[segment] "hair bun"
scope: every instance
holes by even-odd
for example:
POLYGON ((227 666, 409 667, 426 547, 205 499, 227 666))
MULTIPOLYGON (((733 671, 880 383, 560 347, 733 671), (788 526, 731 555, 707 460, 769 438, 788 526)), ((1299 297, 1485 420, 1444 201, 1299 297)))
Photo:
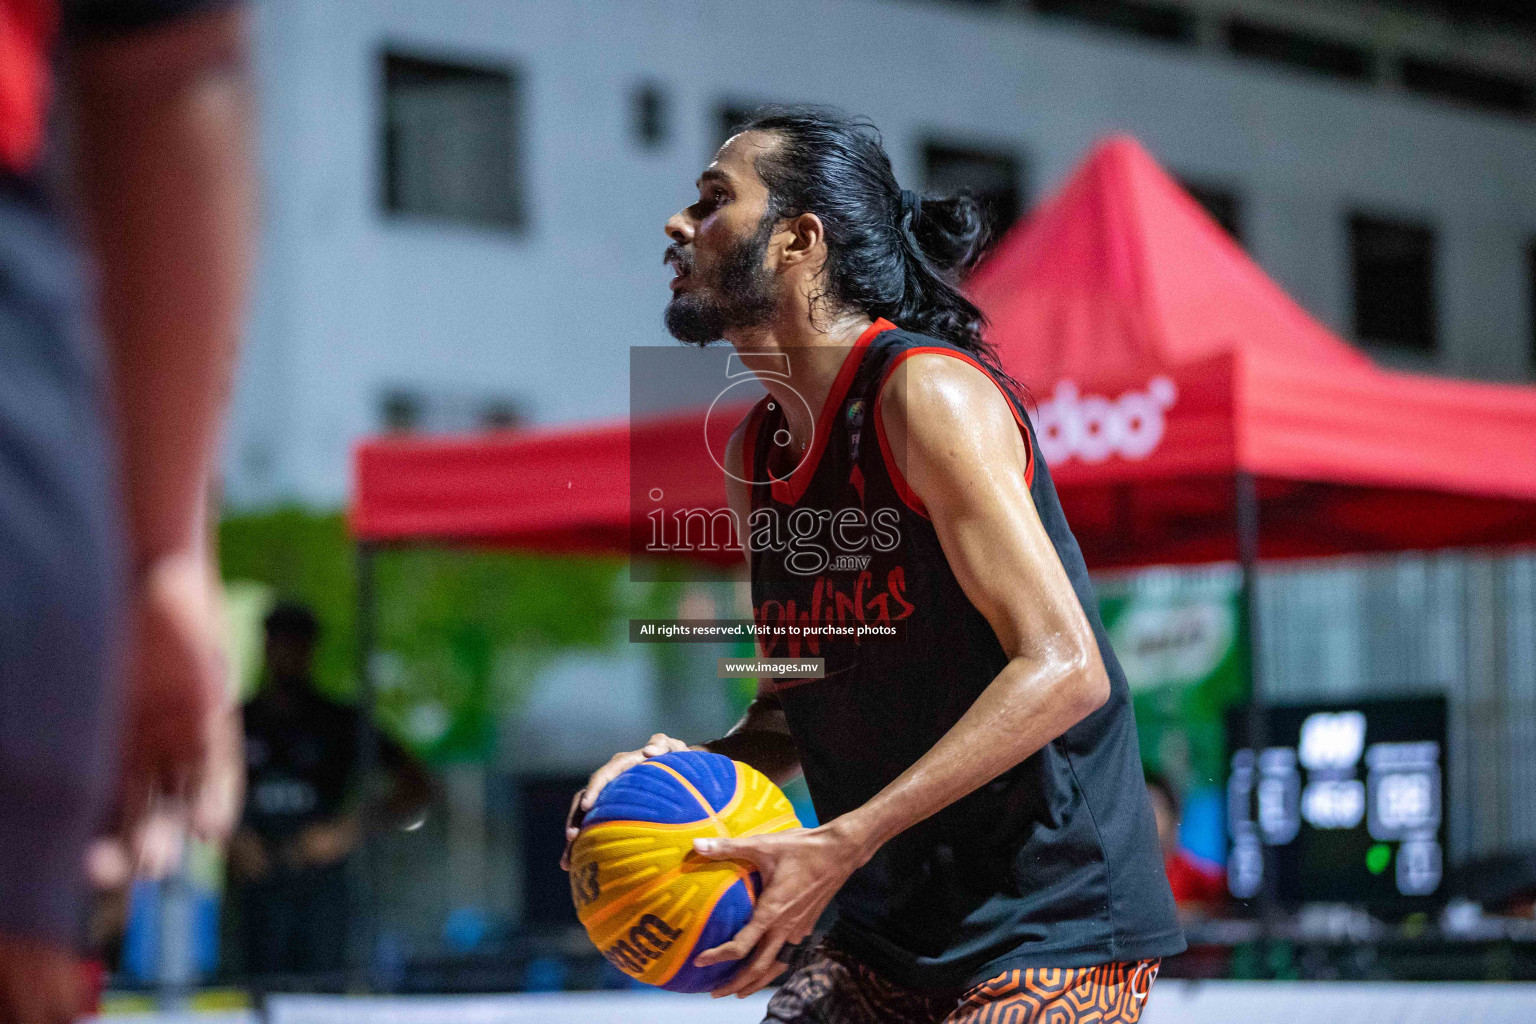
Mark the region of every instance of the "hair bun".
POLYGON ((935 268, 955 277, 973 265, 982 253, 990 235, 986 215, 980 203, 969 193, 962 192, 950 197, 921 201, 921 219, 912 221, 913 233, 925 256, 935 268))

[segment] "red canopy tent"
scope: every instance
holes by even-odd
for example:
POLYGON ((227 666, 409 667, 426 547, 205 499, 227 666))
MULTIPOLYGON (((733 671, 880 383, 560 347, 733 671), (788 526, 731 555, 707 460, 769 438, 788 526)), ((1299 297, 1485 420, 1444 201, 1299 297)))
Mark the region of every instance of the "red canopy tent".
POLYGON ((1536 389, 1446 380, 1383 370, 1308 316, 1129 138, 1102 144, 1060 193, 1002 241, 967 286, 992 321, 991 337, 1006 367, 1038 397, 1037 429, 1076 533, 1091 565, 1208 561, 1233 556, 1232 481, 1243 474, 1255 478, 1263 524, 1262 555, 1280 557, 1527 542, 1536 539, 1536 389))
MULTIPOLYGON (((731 430, 751 405, 717 411, 711 418, 703 409, 631 424, 621 421, 566 428, 513 431, 475 436, 370 439, 355 451, 355 489, 350 521, 355 538, 364 543, 432 542, 528 549, 551 552, 625 553, 631 550, 631 529, 643 527, 630 512, 656 504, 643 495, 631 496, 630 449, 652 453, 647 463, 665 472, 664 511, 725 507, 724 474, 708 453, 722 451, 731 430)), ((706 561, 741 562, 739 553, 722 557, 717 553, 706 561)))

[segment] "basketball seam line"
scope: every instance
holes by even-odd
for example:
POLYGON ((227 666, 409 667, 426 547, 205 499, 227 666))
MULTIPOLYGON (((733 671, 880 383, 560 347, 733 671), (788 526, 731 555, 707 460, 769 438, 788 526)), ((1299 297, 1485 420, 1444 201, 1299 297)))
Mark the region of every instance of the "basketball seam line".
MULTIPOLYGON (((729 830, 708 801, 696 787, 679 772, 670 766, 653 760, 641 762, 641 766, 650 766, 664 771, 672 775, 697 801, 721 837, 729 838, 729 830)), ((738 773, 736 793, 741 793, 742 782, 738 773)))

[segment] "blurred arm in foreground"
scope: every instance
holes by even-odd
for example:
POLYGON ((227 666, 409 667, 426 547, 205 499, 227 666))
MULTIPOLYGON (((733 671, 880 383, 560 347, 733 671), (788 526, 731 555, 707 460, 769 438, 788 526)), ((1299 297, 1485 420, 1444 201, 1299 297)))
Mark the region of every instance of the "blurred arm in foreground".
POLYGON ((240 783, 231 758, 218 755, 230 745, 234 711, 225 681, 208 503, 243 312, 252 234, 254 185, 247 137, 251 103, 244 65, 244 20, 239 8, 229 7, 152 30, 80 44, 71 58, 78 184, 88 235, 100 274, 100 305, 117 417, 130 564, 131 652, 122 793, 130 828, 160 795, 186 800, 191 828, 206 839, 226 837, 237 813, 240 783))
POLYGON ((206 503, 243 303, 252 210, 242 18, 235 3, 76 0, 3 5, 0 97, 0 421, 6 428, 7 458, 0 460, 0 569, 18 584, 4 594, 0 706, 0 991, 0 1024, 52 1024, 75 1019, 84 997, 74 948, 80 937, 87 841, 114 781, 120 783, 130 824, 148 816, 156 796, 214 838, 227 831, 239 800, 239 771, 229 771, 233 721, 224 687, 206 503), (100 282, 100 347, 82 306, 87 298, 47 175, 47 114, 56 39, 64 39, 77 197, 100 282), (109 761, 122 668, 128 668, 124 775, 109 761), (98 395, 97 355, 106 355, 108 395, 98 395), (115 655, 120 639, 130 641, 126 666, 115 655))

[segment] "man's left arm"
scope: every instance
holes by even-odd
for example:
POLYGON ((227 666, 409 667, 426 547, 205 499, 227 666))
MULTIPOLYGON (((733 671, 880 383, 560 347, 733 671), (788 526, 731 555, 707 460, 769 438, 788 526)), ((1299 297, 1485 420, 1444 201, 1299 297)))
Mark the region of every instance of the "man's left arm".
POLYGON ((729 942, 699 955, 703 965, 752 955, 752 960, 715 994, 747 995, 769 983, 783 969, 777 958, 783 944, 802 940, 849 875, 888 840, 1010 770, 1097 709, 1109 698, 1109 683, 1092 630, 1035 507, 1027 484, 1028 448, 1006 399, 986 374, 949 356, 922 354, 902 362, 880 395, 880 410, 889 443, 909 485, 923 503, 959 585, 991 625, 1010 660, 953 727, 925 755, 862 806, 818 828, 733 840, 700 840, 697 845, 702 855, 752 860, 765 875, 766 885, 751 921, 729 942))

